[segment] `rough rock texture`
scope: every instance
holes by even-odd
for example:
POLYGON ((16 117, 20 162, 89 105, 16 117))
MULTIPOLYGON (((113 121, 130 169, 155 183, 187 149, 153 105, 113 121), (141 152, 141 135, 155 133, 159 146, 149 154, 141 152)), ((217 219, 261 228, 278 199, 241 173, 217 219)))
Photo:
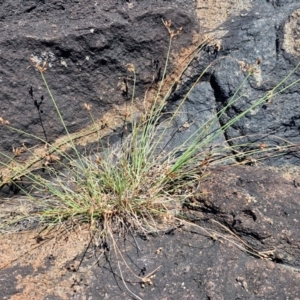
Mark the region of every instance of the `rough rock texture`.
MULTIPOLYGON (((299 1, 247 1, 249 8, 245 10, 239 10, 218 26, 208 22, 209 29, 215 29, 215 35, 220 40, 216 46, 209 45, 199 54, 198 63, 194 63, 190 70, 190 79, 184 83, 187 91, 191 83, 211 61, 212 67, 207 73, 207 79, 213 88, 217 105, 219 110, 226 106, 245 78, 250 67, 254 67, 254 73, 244 84, 239 94, 241 98, 230 107, 220 119, 221 125, 224 125, 246 109, 261 97, 266 94, 293 70, 299 61, 297 21, 299 17, 299 1)), ((300 112, 299 99, 299 83, 285 90, 280 94, 270 93, 268 100, 262 103, 225 131, 225 136, 231 145, 250 144, 240 149, 246 151, 262 144, 266 147, 276 147, 280 150, 283 146, 292 145, 283 156, 269 157, 263 162, 272 165, 293 164, 300 165, 299 146, 299 116, 300 112)), ((278 91, 299 79, 299 68, 294 73, 278 91)), ((180 92, 176 92, 175 99, 180 98, 180 92)))
MULTIPOLYGON (((243 240, 251 247, 259 251, 270 251, 269 256, 272 260, 285 264, 299 268, 300 266, 299 254, 300 244, 300 235, 297 229, 295 230, 298 226, 300 210, 300 205, 299 188, 300 184, 297 176, 286 174, 286 178, 269 170, 263 170, 258 167, 252 167, 250 168, 238 166, 239 167, 225 167, 217 169, 213 169, 211 174, 206 181, 202 183, 199 192, 195 197, 191 203, 191 207, 200 211, 205 212, 205 218, 216 220, 238 235, 243 236, 243 240)), ((202 218, 204 213, 199 213, 202 218)))
MULTIPOLYGON (((93 104, 93 115, 110 129, 103 134, 111 136, 124 122, 127 101, 132 95, 132 75, 128 74, 126 63, 133 63, 137 71, 137 103, 143 103, 144 90, 159 81, 168 43, 167 33, 161 22, 161 18, 173 20, 174 28, 183 27, 183 33, 174 41, 174 50, 188 49, 198 31, 215 39, 206 42, 168 100, 168 109, 174 109, 209 63, 213 64, 188 96, 168 135, 164 147, 171 149, 181 145, 205 120, 224 107, 245 77, 249 67, 255 66, 255 73, 247 80, 240 93, 244 96, 222 115, 221 121, 212 129, 217 129, 241 112, 262 95, 268 92, 296 66, 300 56, 298 27, 300 1, 261 0, 257 1, 229 0, 183 1, 24 1, 1 1, 0 16, 0 111, 0 117, 21 129, 44 138, 38 107, 49 142, 65 133, 40 78, 29 59, 47 61, 46 77, 70 131, 75 133, 91 124, 83 103, 93 104)), ((289 172, 284 175, 261 167, 223 166, 212 170, 206 181, 200 183, 196 195, 184 204, 182 213, 190 223, 175 224, 169 231, 151 235, 116 237, 120 251, 116 257, 116 248, 100 240, 91 248, 89 230, 83 226, 77 232, 70 230, 59 236, 56 231, 46 234, 40 230, 7 235, 0 239, 0 299, 228 299, 300 299, 300 237, 298 224, 300 220, 300 177, 289 172)), ((263 149, 269 145, 282 146, 292 143, 289 153, 275 157, 268 157, 264 162, 271 165, 299 165, 300 104, 297 85, 271 98, 227 130, 216 143, 228 142, 233 145, 246 142, 263 149)), ((0 151, 10 155, 12 146, 18 147, 25 142, 28 148, 38 142, 22 133, 8 131, 2 125, 0 151)), ((19 197, 15 199, 0 199, 0 218, 28 209, 28 203, 19 197)), ((300 76, 298 70, 288 79, 289 84, 300 76)), ((176 64, 175 51, 171 60, 173 68, 176 64)), ((88 136, 86 143, 92 142, 92 137, 88 136)))
POLYGON ((117 258, 115 255, 116 247, 99 240, 97 245, 90 247, 88 230, 83 226, 76 232, 71 230, 60 236, 55 231, 47 234, 38 231, 12 235, 0 240, 0 245, 3 252, 0 259, 0 298, 5 299, 81 299, 247 299, 297 299, 300 295, 300 263, 299 259, 300 239, 298 228, 300 217, 300 178, 289 174, 283 175, 267 169, 247 167, 224 167, 212 170, 211 176, 202 183, 197 195, 186 204, 182 212, 195 226, 184 222, 165 231, 151 235, 116 237, 119 250, 117 258))
MULTIPOLYGON (((183 33, 173 44, 172 52, 176 53, 192 45, 193 38, 199 27, 196 19, 191 14, 193 6, 187 1, 174 1, 170 2, 158 1, 102 1, 100 5, 97 1, 20 1, 7 1, 0 8, 0 25, 1 35, 0 42, 1 118, 9 121, 10 125, 45 140, 44 126, 48 141, 52 142, 58 137, 66 134, 50 98, 44 86, 40 75, 30 62, 30 58, 41 64, 47 62, 46 78, 70 133, 77 132, 91 124, 91 119, 84 107, 84 103, 92 105, 92 113, 96 121, 102 120, 106 127, 117 128, 124 123, 125 107, 132 94, 132 75, 127 70, 127 63, 135 65, 137 78, 136 96, 137 104, 143 105, 144 91, 154 82, 160 80, 167 52, 169 35, 161 20, 172 20, 174 30, 182 27, 183 33), (41 114, 36 110, 38 105, 41 114), (127 87, 123 87, 126 81, 127 87)), ((41 142, 25 134, 9 130, 1 125, 0 130, 1 140, 0 151, 8 154, 12 154, 12 147, 20 147, 24 142, 28 148, 41 142)))
MULTIPOLYGON (((200 136, 204 139, 210 139, 215 132, 220 128, 219 120, 216 116, 217 112, 217 107, 214 98, 214 91, 209 82, 200 82, 192 89, 185 101, 181 105, 179 112, 175 116, 169 117, 173 119, 170 126, 170 118, 159 125, 158 136, 164 131, 164 138, 162 138, 161 147, 164 151, 170 151, 176 148, 180 151, 184 150, 193 142, 196 137, 200 136)), ((218 146, 223 149, 227 145, 226 140, 223 134, 219 134, 206 145, 205 148, 213 146, 218 146)), ((175 111, 177 108, 177 102, 174 106, 172 102, 168 107, 170 111, 175 111)))
MULTIPOLYGON (((211 38, 198 54, 170 99, 170 108, 174 107, 171 100, 181 100, 208 64, 213 63, 201 81, 208 81, 210 87, 200 82, 192 93, 191 99, 207 97, 208 88, 214 92, 207 100, 208 106, 217 111, 224 107, 243 81, 250 66, 255 66, 255 71, 240 91, 241 99, 232 105, 220 119, 221 126, 239 114, 279 83, 297 64, 299 55, 297 23, 300 3, 293 1, 280 2, 276 1, 229 1, 225 4, 221 1, 197 1, 194 6, 190 1, 162 1, 146 2, 126 1, 98 3, 67 2, 47 1, 9 1, 1 7, 1 25, 2 31, 0 43, 1 117, 10 122, 12 126, 51 142, 66 133, 48 96, 39 74, 29 61, 30 57, 39 63, 47 62, 46 77, 69 131, 74 134, 93 125, 90 116, 84 108, 84 103, 91 104, 94 117, 104 130, 101 135, 112 135, 123 126, 129 99, 132 94, 132 75, 128 73, 126 64, 131 63, 135 64, 137 75, 136 102, 139 109, 143 109, 143 100, 146 89, 160 81, 167 50, 168 34, 160 19, 173 20, 174 29, 183 28, 183 32, 174 42, 170 71, 176 64, 176 52, 190 48, 196 39, 201 40, 205 35, 211 38)), ((286 156, 267 157, 264 163, 272 165, 289 164, 299 165, 299 117, 298 84, 279 95, 270 95, 269 99, 225 131, 224 137, 231 145, 252 144, 239 149, 245 151, 262 146, 282 149, 289 145, 286 156)), ((181 118, 176 120, 171 132, 175 139, 169 143, 169 147, 180 145, 193 130, 178 135, 173 133, 188 122, 196 126, 208 117, 207 112, 203 112, 192 99, 181 111, 181 118), (190 111, 196 111, 195 117, 190 117, 190 111)), ((12 149, 24 144, 30 148, 41 142, 32 137, 0 126, 0 133, 2 137, 0 151, 12 156, 12 149)), ((93 142, 97 137, 85 135, 84 145, 93 142)), ((286 85, 298 79, 299 70, 284 84, 286 85)))

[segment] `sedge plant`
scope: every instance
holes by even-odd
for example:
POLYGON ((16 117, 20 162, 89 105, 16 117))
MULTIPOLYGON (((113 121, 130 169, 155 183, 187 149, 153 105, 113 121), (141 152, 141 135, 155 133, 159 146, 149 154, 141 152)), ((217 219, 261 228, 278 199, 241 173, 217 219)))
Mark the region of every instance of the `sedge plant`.
MULTIPOLYGON (((208 69, 213 67, 215 61, 208 66, 200 75, 177 107, 164 122, 165 129, 161 132, 160 125, 164 108, 173 89, 172 85, 162 96, 167 73, 170 53, 174 37, 180 34, 181 29, 177 31, 171 30, 171 21, 162 21, 169 33, 169 43, 164 71, 151 107, 137 118, 135 112, 135 89, 137 78, 134 64, 128 64, 127 67, 132 79, 132 90, 130 118, 131 130, 123 141, 90 156, 83 156, 77 148, 75 142, 69 132, 45 76, 46 66, 34 62, 35 66, 40 73, 45 86, 67 135, 68 142, 75 153, 75 158, 60 149, 43 141, 52 152, 51 164, 43 165, 47 170, 47 176, 43 176, 35 171, 25 172, 21 164, 15 161, 19 169, 15 172, 22 176, 32 183, 32 190, 27 190, 19 187, 38 208, 28 216, 24 216, 20 218, 36 217, 43 223, 52 224, 59 224, 67 220, 86 222, 101 233, 111 236, 114 232, 122 230, 141 230, 145 233, 161 228, 167 223, 174 221, 179 214, 182 203, 193 195, 195 188, 203 177, 207 176, 207 166, 228 160, 228 147, 224 149, 224 156, 217 154, 207 150, 208 146, 227 129, 251 111, 266 102, 272 92, 273 96, 284 91, 297 83, 300 79, 288 85, 284 86, 294 70, 268 93, 255 101, 247 109, 218 129, 212 130, 228 108, 242 97, 242 88, 245 83, 254 72, 253 68, 249 68, 248 73, 226 106, 222 109, 212 118, 202 124, 181 146, 168 152, 162 151, 161 145, 166 137, 166 130, 170 127, 194 87, 201 79, 208 69), (55 164, 59 164, 64 171, 58 173, 52 164, 56 156, 64 159, 55 159, 55 164), (37 199, 32 191, 44 196, 37 199), (220 159, 214 159, 214 156, 220 156, 220 159)), ((93 117, 91 104, 84 105, 96 127, 98 127, 93 117)), ((10 130, 18 130, 9 125, 8 121, 0 118, 0 122, 10 130)), ((254 150, 244 154, 249 156, 259 150, 254 150)), ((258 151, 265 152, 275 149, 266 148, 258 151)), ((179 77, 194 58, 194 54, 179 77)), ((232 154, 231 158, 240 154, 232 154)), ((174 84, 180 79, 176 78, 174 84)))

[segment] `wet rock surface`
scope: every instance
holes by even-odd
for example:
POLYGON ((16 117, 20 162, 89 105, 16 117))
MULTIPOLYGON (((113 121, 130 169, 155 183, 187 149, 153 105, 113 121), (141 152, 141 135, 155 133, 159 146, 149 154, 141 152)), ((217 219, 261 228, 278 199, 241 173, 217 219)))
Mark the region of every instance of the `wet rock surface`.
MULTIPOLYGON (((45 139, 36 104, 43 110, 42 117, 50 142, 65 133, 42 84, 40 76, 30 63, 29 58, 48 62, 46 76, 70 132, 77 132, 91 122, 83 107, 84 103, 92 103, 96 120, 102 118, 116 106, 121 107, 131 98, 132 82, 128 75, 126 64, 133 63, 136 67, 138 79, 136 94, 142 103, 145 91, 159 75, 167 50, 168 36, 160 19, 172 20, 175 28, 183 27, 183 33, 174 42, 174 51, 190 47, 200 26, 202 34, 211 34, 217 41, 208 42, 199 52, 168 101, 170 110, 174 109, 207 66, 213 64, 188 97, 168 134, 171 138, 165 144, 166 149, 177 147, 212 115, 224 107, 246 76, 247 68, 254 65, 256 70, 241 89, 243 97, 226 111, 214 129, 219 128, 264 94, 268 92, 297 65, 299 58, 297 22, 299 17, 300 1, 228 1, 224 7, 222 1, 191 2, 179 1, 104 1, 100 4, 96 1, 7 1, 0 7, 0 83, 1 116, 12 125, 45 139), (121 90, 124 82, 128 82, 128 91, 121 90)), ((300 174, 288 172, 284 175, 273 170, 255 166, 213 167, 208 177, 200 183, 194 197, 184 204, 181 212, 188 221, 175 224, 169 231, 153 234, 116 237, 119 252, 110 244, 99 243, 91 247, 89 230, 83 227, 77 232, 70 230, 60 236, 55 234, 41 237, 41 229, 1 236, 0 281, 0 298, 5 299, 294 299, 300 298, 300 238, 299 229, 300 215, 300 174)), ((243 142, 253 145, 265 144, 282 147, 290 143, 295 146, 277 157, 267 157, 263 163, 273 165, 299 166, 299 117, 300 113, 298 89, 297 85, 272 98, 228 129, 217 143, 234 145, 243 142)), ((24 143, 29 147, 37 142, 20 132, 9 132, 0 126, 1 138, 0 150, 11 156, 12 146, 18 147, 24 143)), ((14 207, 12 199, 1 199, 1 217, 7 213, 13 214, 25 207, 21 198, 14 207)), ((124 112, 120 109, 110 115, 113 120, 111 134, 124 123, 124 112)), ((299 71, 295 71, 286 84, 298 79, 299 71)))

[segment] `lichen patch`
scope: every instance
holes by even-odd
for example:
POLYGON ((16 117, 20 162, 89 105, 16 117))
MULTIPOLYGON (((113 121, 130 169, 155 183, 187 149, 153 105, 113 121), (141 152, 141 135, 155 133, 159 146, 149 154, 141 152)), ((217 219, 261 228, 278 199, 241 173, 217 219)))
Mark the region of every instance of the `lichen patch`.
POLYGON ((200 25, 202 30, 210 35, 215 38, 220 38, 227 32, 220 26, 230 18, 238 15, 250 9, 252 5, 252 0, 229 0, 225 1, 221 0, 197 0, 196 12, 198 17, 200 21, 200 25))
POLYGON ((298 23, 299 25, 300 19, 300 9, 299 9, 295 11, 290 15, 290 16, 284 27, 284 34, 283 47, 285 51, 293 55, 299 56, 300 54, 300 29, 298 23))

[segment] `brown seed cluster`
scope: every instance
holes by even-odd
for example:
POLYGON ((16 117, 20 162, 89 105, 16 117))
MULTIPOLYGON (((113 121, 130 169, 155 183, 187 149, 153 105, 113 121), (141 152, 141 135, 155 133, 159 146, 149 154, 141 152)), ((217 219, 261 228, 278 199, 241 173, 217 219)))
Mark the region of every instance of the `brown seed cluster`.
POLYGON ((21 147, 16 147, 16 149, 13 145, 12 150, 12 151, 14 155, 15 156, 19 156, 21 153, 26 152, 27 148, 25 144, 23 143, 21 147))
POLYGON ((92 105, 90 104, 84 103, 84 107, 87 111, 91 111, 92 105))
POLYGON ((1 117, 0 118, 0 125, 8 125, 11 123, 9 121, 4 119, 1 117))
POLYGON ((34 66, 40 73, 44 73, 47 69, 46 66, 47 62, 45 60, 41 66, 37 61, 36 63, 36 60, 32 57, 30 57, 30 61, 32 62, 34 66))
POLYGON ((172 39, 176 36, 180 34, 182 32, 183 28, 181 27, 176 31, 172 29, 171 28, 172 23, 171 20, 168 20, 166 21, 162 19, 163 24, 164 24, 168 31, 171 38, 172 39))
POLYGON ((126 65, 128 72, 135 73, 135 68, 133 64, 130 63, 126 64, 126 65))

